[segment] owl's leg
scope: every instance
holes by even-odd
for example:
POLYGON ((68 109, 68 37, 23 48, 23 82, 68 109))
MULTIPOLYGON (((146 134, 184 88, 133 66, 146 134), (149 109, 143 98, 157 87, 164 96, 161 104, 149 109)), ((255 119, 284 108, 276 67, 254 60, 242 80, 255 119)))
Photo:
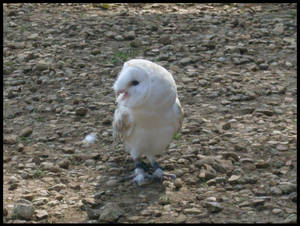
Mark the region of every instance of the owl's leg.
POLYGON ((152 159, 150 159, 151 164, 153 168, 154 172, 152 175, 153 180, 154 179, 163 180, 165 178, 172 179, 176 179, 176 175, 174 174, 170 174, 163 171, 160 167, 157 162, 152 159))
POLYGON ((152 178, 151 175, 150 175, 146 172, 149 171, 149 166, 148 168, 147 164, 142 161, 136 159, 135 161, 134 159, 135 165, 135 169, 133 173, 129 175, 122 178, 121 179, 120 181, 124 181, 126 180, 133 179, 132 182, 136 183, 139 185, 141 185, 145 183, 151 178, 152 178))
POLYGON ((136 184, 141 185, 147 182, 151 177, 147 172, 149 169, 147 165, 143 161, 135 160, 135 166, 133 182, 138 183, 136 184))

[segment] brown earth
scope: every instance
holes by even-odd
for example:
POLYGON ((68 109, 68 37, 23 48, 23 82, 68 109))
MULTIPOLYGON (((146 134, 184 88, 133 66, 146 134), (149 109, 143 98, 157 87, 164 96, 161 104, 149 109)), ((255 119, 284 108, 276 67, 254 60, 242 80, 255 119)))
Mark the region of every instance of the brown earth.
POLYGON ((297 219, 296 146, 297 138, 296 33, 296 4, 83 4, 4 4, 3 109, 3 199, 4 223, 80 222, 191 223, 295 223, 297 219), (175 181, 154 182, 140 187, 128 181, 120 182, 119 177, 129 175, 135 166, 121 144, 113 149, 111 124, 115 105, 112 85, 124 61, 133 58, 145 58, 164 66, 172 73, 178 86, 179 97, 186 112, 182 130, 173 140, 168 150, 158 160, 165 170, 178 176, 175 181), (81 142, 91 132, 97 133, 97 142, 89 145, 81 142))

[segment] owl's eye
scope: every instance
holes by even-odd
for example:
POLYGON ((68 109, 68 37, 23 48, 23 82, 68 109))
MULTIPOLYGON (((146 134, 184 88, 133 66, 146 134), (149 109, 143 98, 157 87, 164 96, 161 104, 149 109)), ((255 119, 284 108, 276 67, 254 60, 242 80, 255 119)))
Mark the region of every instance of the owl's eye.
POLYGON ((133 80, 131 84, 134 86, 136 86, 140 83, 136 80, 133 80))

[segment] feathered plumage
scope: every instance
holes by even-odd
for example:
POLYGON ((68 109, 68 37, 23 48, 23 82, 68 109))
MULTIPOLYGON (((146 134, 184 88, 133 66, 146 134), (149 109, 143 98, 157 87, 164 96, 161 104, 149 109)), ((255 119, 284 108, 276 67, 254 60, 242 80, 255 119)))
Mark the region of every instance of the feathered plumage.
POLYGON ((180 129, 183 118, 183 112, 177 94, 177 90, 175 82, 171 74, 164 68, 159 65, 147 60, 139 59, 133 59, 125 63, 113 87, 117 97, 118 106, 114 113, 113 128, 114 139, 121 138, 136 163, 137 167, 134 180, 140 185, 146 177, 160 177, 167 174, 162 172, 155 160, 155 155, 163 152, 167 147, 171 141, 174 134, 180 129), (154 168, 154 174, 152 176, 141 170, 139 157, 144 154, 149 160, 154 168))

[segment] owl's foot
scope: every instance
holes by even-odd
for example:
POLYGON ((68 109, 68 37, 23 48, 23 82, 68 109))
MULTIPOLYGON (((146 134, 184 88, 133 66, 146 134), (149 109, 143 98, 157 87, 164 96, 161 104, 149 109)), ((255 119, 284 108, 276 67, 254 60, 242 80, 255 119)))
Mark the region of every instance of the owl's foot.
POLYGON ((139 186, 145 184, 149 182, 152 177, 146 172, 142 169, 140 168, 136 168, 134 174, 135 175, 132 181, 134 182, 132 183, 137 183, 139 186))
POLYGON ((151 175, 146 172, 149 171, 149 168, 146 163, 145 163, 141 161, 135 161, 135 165, 136 167, 134 171, 131 175, 121 178, 120 182, 121 181, 123 181, 127 180, 132 179, 132 182, 138 184, 138 185, 142 185, 148 182, 152 177, 151 175))
POLYGON ((172 179, 172 180, 176 179, 176 175, 174 174, 170 174, 163 171, 156 162, 153 164, 154 172, 152 175, 152 177, 154 180, 158 180, 162 181, 165 177, 167 179, 172 179))

